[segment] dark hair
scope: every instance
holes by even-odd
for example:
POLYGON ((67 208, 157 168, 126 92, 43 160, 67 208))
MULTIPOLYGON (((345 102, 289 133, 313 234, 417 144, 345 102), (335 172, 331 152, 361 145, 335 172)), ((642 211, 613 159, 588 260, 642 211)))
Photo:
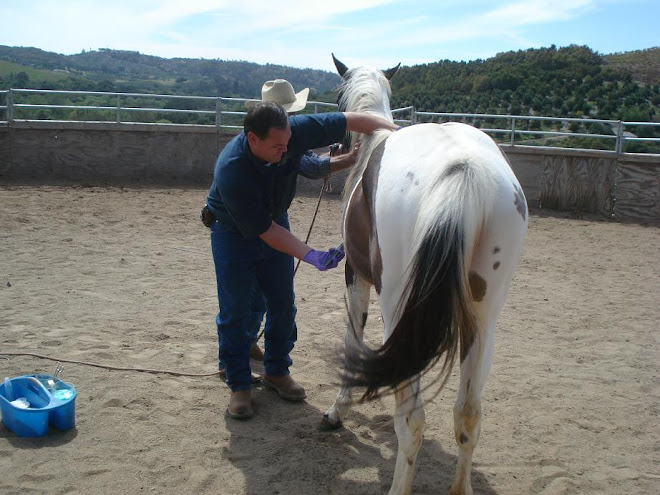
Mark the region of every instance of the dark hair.
POLYGON ((263 140, 267 137, 268 133, 271 128, 286 129, 289 124, 287 112, 278 104, 271 102, 262 102, 251 108, 247 113, 244 120, 244 131, 246 135, 250 131, 254 133, 258 138, 263 140))

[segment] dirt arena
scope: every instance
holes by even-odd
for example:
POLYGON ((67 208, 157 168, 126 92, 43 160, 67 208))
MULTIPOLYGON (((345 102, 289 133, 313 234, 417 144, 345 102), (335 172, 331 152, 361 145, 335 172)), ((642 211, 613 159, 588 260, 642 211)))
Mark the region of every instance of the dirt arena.
MULTIPOLYGON (((495 360, 484 395, 481 439, 474 456, 473 487, 478 494, 660 494, 660 433, 659 414, 660 228, 533 211, 521 262, 499 324, 495 360)), ((381 494, 389 490, 396 452, 392 399, 356 406, 340 432, 326 433, 317 429, 323 412, 335 400, 337 376, 332 360, 344 334, 343 269, 322 273, 304 263, 296 276, 299 338, 291 374, 307 388, 308 400, 300 405, 283 402, 269 389, 254 389, 255 418, 243 423, 224 418, 229 391, 216 376, 187 377, 105 369, 66 362, 61 377, 77 387, 76 428, 39 438, 20 438, 0 425, 0 493, 319 494, 381 494)), ((26 352, 121 367, 136 367, 194 373, 212 373, 216 367, 217 347, 214 320, 217 304, 208 232, 197 219, 206 189, 112 188, 72 186, 2 186, 0 196, 0 353, 26 352)), ((444 391, 426 408, 427 423, 412 491, 417 494, 446 493, 453 477, 457 451, 453 438, 452 411, 457 382, 455 373, 444 391)), ((323 250, 339 243, 340 200, 335 196, 324 200, 309 244, 323 250)), ((32 357, 0 355, 0 377, 52 372, 56 362, 32 357)), ((318 192, 310 189, 295 199, 290 214, 294 233, 304 238, 313 213, 318 192)), ((373 298, 367 332, 374 343, 381 335, 377 302, 373 298)))

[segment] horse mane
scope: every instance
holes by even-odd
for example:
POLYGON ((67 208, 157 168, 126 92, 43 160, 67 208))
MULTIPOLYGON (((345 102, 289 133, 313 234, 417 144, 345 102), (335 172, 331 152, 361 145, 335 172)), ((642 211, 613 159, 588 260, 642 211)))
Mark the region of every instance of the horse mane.
POLYGON ((393 131, 382 129, 376 131, 372 134, 367 136, 362 135, 360 142, 360 148, 356 164, 352 167, 346 180, 342 194, 342 197, 345 203, 349 200, 351 193, 363 175, 370 158, 374 150, 377 146, 391 135, 393 131))
MULTIPOLYGON (((338 88, 338 103, 340 111, 377 114, 393 121, 389 100, 391 93, 391 88, 389 82, 381 70, 371 67, 357 67, 348 70, 344 76, 344 80, 338 88)), ((354 142, 359 142, 361 146, 357 163, 353 166, 345 184, 343 195, 345 202, 363 174, 369 159, 374 149, 392 133, 392 131, 381 129, 368 136, 351 131, 348 146, 349 150, 354 142)))

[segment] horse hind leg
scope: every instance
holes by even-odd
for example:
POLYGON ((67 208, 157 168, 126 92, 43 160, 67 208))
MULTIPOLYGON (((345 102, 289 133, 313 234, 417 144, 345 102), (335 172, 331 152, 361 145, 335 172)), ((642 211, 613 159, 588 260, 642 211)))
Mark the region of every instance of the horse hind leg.
POLYGON ((459 452, 455 478, 450 491, 450 495, 469 495, 473 493, 471 483, 472 457, 479 438, 481 423, 481 394, 487 378, 492 358, 492 343, 495 324, 494 320, 484 333, 480 333, 473 343, 468 354, 461 365, 459 394, 454 406, 454 433, 459 452))
MULTIPOLYGON (((371 284, 360 276, 354 273, 351 267, 347 264, 347 287, 348 321, 345 337, 345 347, 354 345, 354 338, 362 340, 367 317, 371 284)), ((328 430, 336 429, 342 426, 343 421, 352 406, 352 389, 342 384, 334 403, 324 414, 321 425, 321 429, 328 430)))
POLYGON ((399 387, 395 392, 396 408, 394 419, 394 425, 397 436, 398 444, 397 460, 392 483, 389 495, 410 494, 411 492, 417 456, 422 442, 425 419, 424 403, 420 390, 420 380, 418 378, 399 387))
POLYGON ((504 279, 491 278, 491 283, 487 284, 486 295, 481 301, 472 303, 477 322, 477 334, 460 366, 460 382, 459 393, 454 406, 454 433, 459 452, 455 478, 450 491, 452 495, 469 495, 473 494, 471 482, 472 457, 479 438, 481 423, 481 401, 482 393, 490 371, 493 357, 496 322, 504 302, 508 281, 504 279))
POLYGON ((477 334, 461 364, 459 394, 454 407, 454 430, 459 453, 455 477, 450 493, 454 495, 461 494, 472 494, 471 479, 472 456, 479 438, 481 423, 481 396, 490 371, 493 355, 496 323, 505 302, 518 261, 526 228, 526 210, 521 210, 519 198, 511 189, 511 194, 501 194, 493 210, 489 224, 481 233, 481 238, 474 252, 470 269, 469 281, 473 299, 471 306, 477 325, 477 334))

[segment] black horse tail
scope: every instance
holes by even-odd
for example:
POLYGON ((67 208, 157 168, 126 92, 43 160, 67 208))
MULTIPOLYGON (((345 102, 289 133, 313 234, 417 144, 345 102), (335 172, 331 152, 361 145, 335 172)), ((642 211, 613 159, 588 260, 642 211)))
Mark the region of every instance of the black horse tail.
POLYGON ((468 271, 473 249, 488 208, 489 196, 485 178, 472 165, 461 163, 447 167, 437 178, 431 193, 423 199, 416 225, 416 240, 413 246, 414 254, 408 271, 409 275, 396 313, 399 317, 391 334, 382 347, 373 350, 357 338, 347 345, 344 356, 343 384, 353 387, 367 387, 361 401, 378 398, 386 391, 395 389, 399 384, 431 369, 442 359, 442 365, 436 381, 441 381, 440 389, 446 383, 460 348, 461 362, 466 356, 477 334, 476 319, 471 309, 472 296, 468 271))

